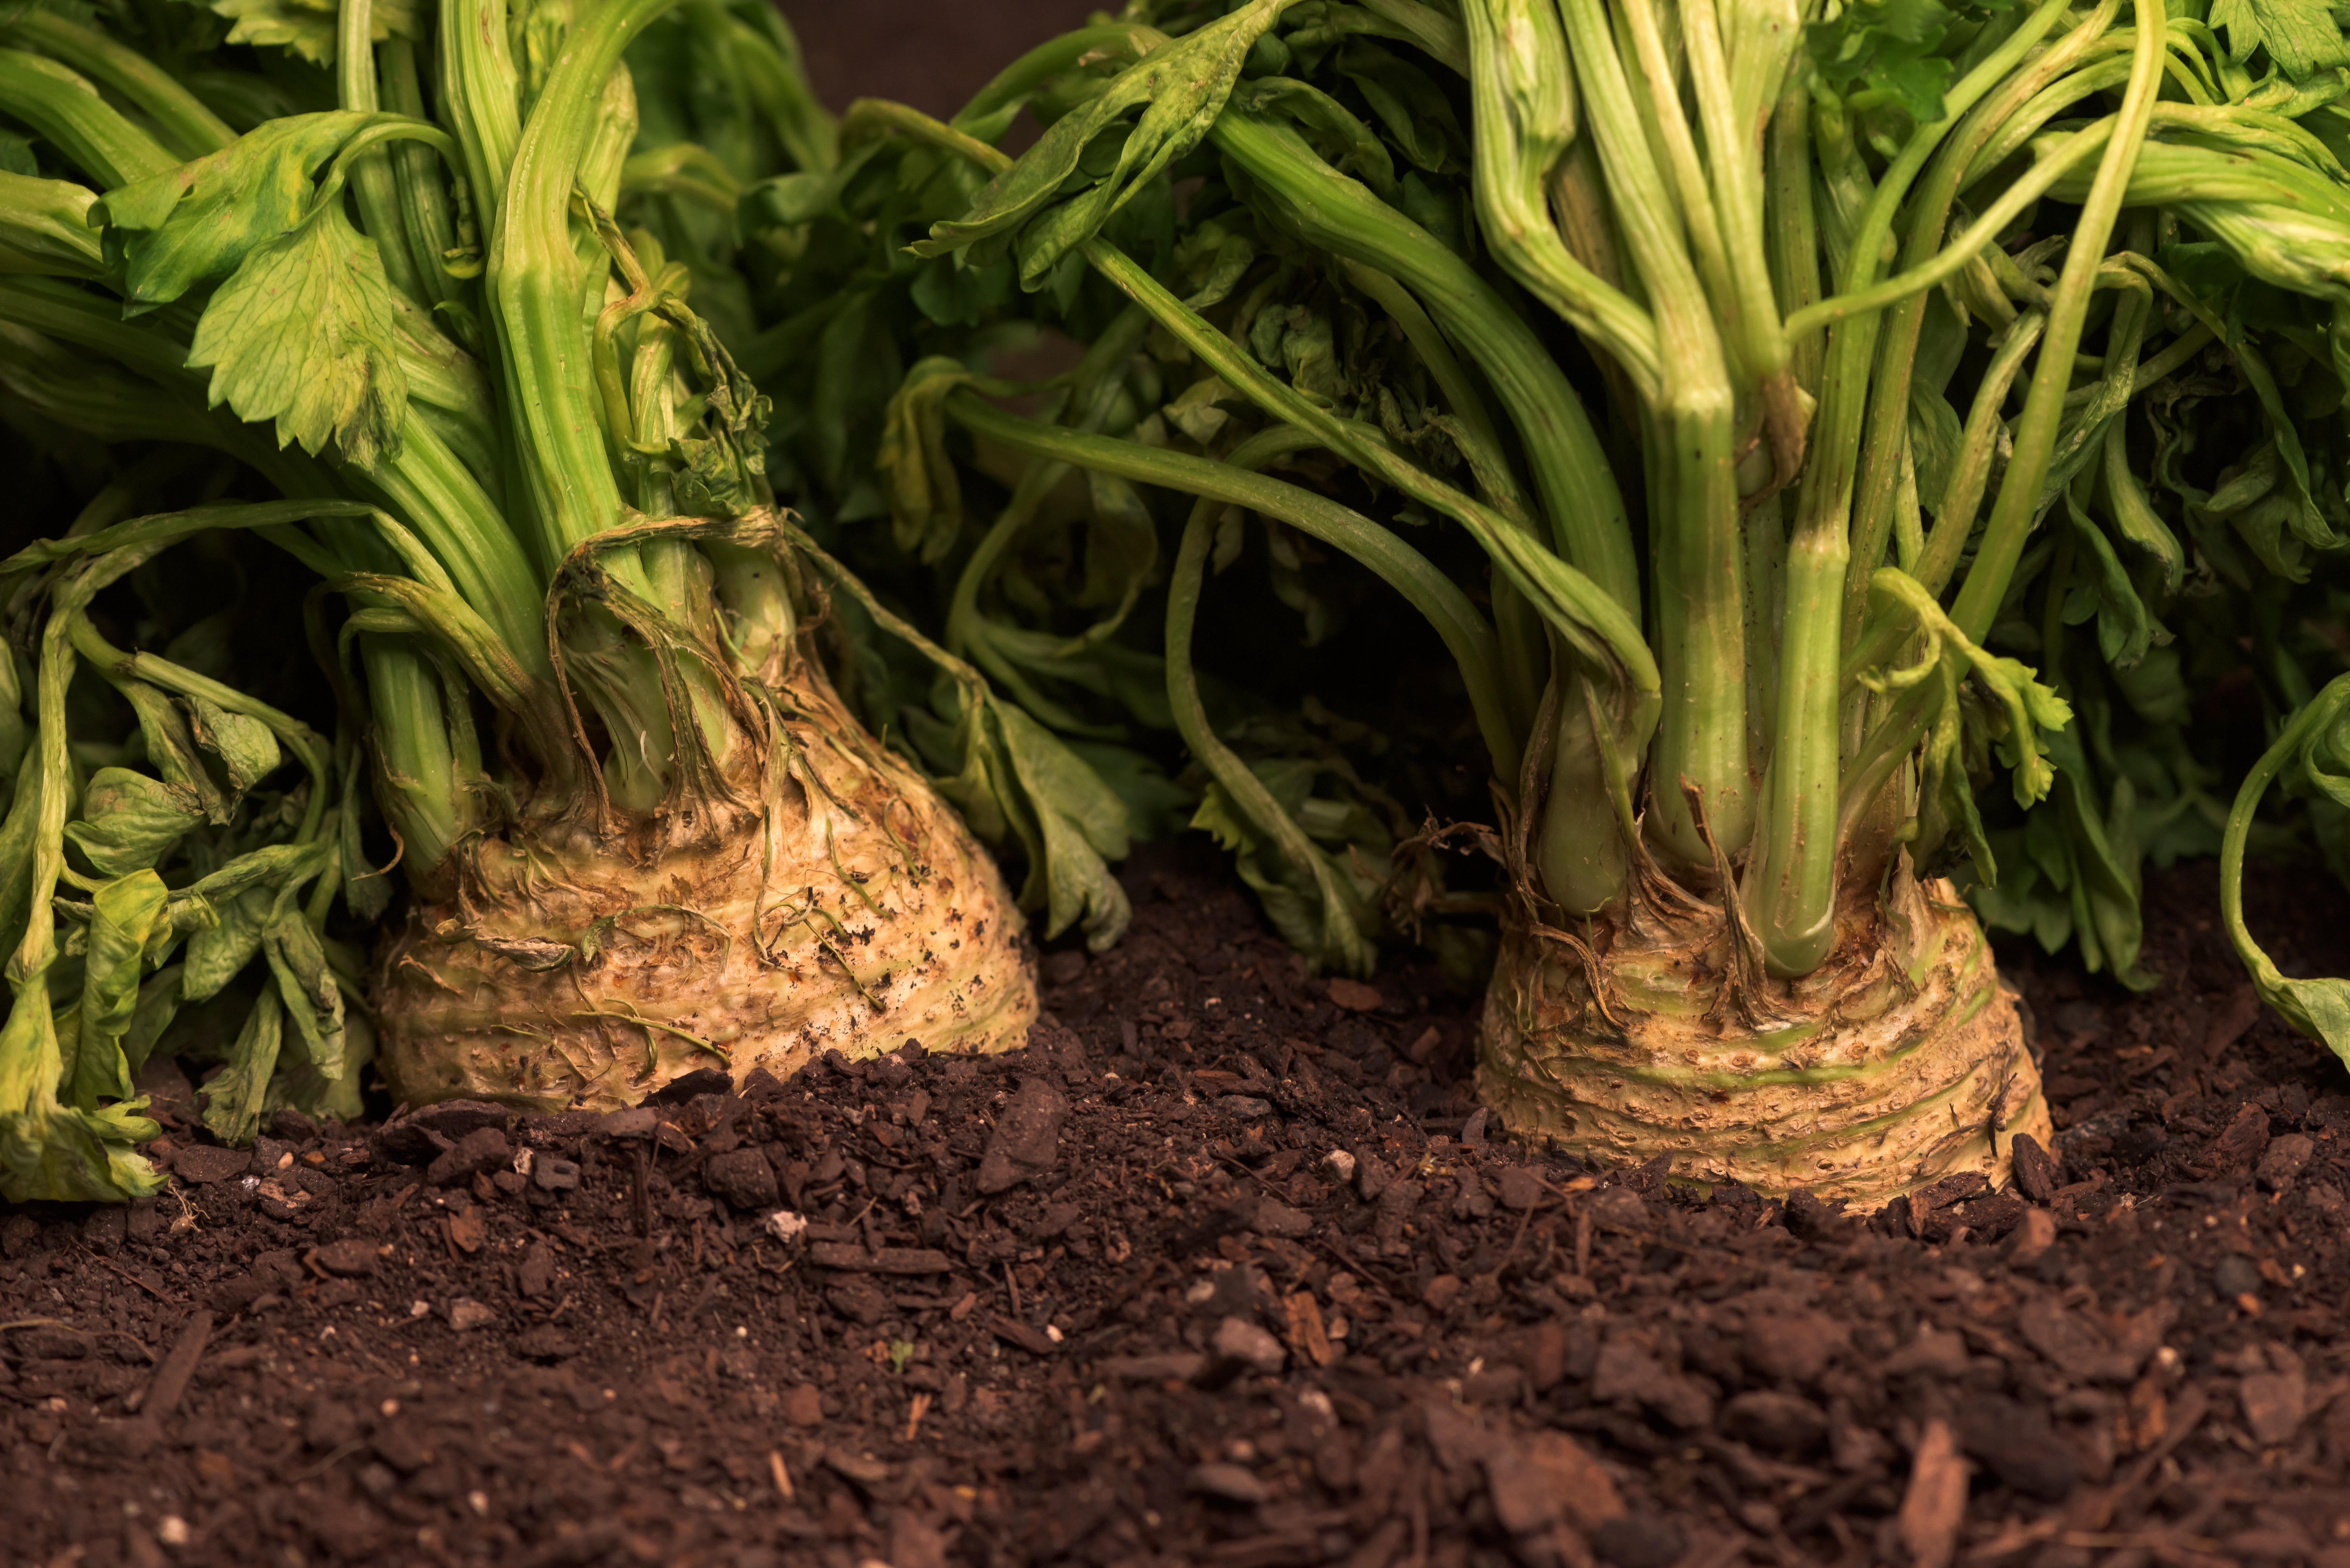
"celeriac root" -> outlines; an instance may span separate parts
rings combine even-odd
[[[380,956],[381,1069],[397,1099],[417,1104],[461,1096],[543,1108],[616,1108],[695,1068],[723,1067],[738,1077],[758,1066],[782,1076],[829,1050],[870,1056],[917,1041],[928,1050],[995,1051],[1021,1044],[1037,1011],[1025,927],[993,861],[912,764],[876,745],[842,705],[814,658],[800,659],[783,690],[786,744],[763,800],[655,850],[606,833],[515,834],[462,846],[448,894],[419,900]]]
[[[1981,1171],[1996,1186],[2009,1178],[2014,1135],[2050,1138],[2049,1115],[2014,995],[1999,978],[1978,920],[1945,881],[1917,882],[1903,861],[1875,896],[1842,911],[1840,940],[1829,961],[1807,978],[1783,983],[1735,964],[1737,934],[1719,909],[1632,899],[1633,914],[1593,940],[1517,926],[1507,932],[1482,1017],[1479,1084],[1485,1101],[1512,1130],[1608,1163],[1645,1163],[1669,1152],[1676,1179],[1738,1182],[1775,1196],[1801,1189],[1866,1209],[1957,1172]]]

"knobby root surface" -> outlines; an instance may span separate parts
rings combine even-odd
[[[765,799],[733,823],[653,850],[615,841],[495,839],[473,847],[449,897],[418,902],[380,958],[382,1073],[397,1098],[415,1105],[463,1096],[550,1110],[632,1106],[663,1085],[699,1069],[787,1075],[829,1051],[867,1057],[915,1043],[931,1051],[997,1051],[1020,1043],[1035,1016],[1035,990],[1024,922],[993,861],[915,768],[867,736],[810,659],[784,691],[795,713]]]
[[[1737,977],[1728,922],[1717,912],[1659,911],[1644,904],[1618,927],[1596,933],[1591,961],[1565,935],[1507,932],[1482,1018],[1479,1081],[1486,1101],[1513,1130],[1587,1158],[1641,1165],[1669,1153],[1679,1179],[1734,1182],[1779,1196],[1798,1190],[1871,1205],[1955,1175],[1977,1171],[1998,1186],[2009,1179],[2015,1134],[2050,1137],[2050,1117],[2014,993],[2002,981],[1978,921],[1945,880],[1920,884],[1902,871],[1881,898],[1844,911],[1842,939],[1826,966],[1793,983]]]

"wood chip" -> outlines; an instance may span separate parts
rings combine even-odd
[[[1968,1469],[1947,1423],[1936,1418],[1928,1422],[1914,1457],[1910,1478],[1898,1516],[1898,1533],[1916,1568],[1948,1568],[1954,1557],[1968,1499]]]
[[[1336,1358],[1336,1353],[1327,1338],[1318,1302],[1311,1291],[1300,1291],[1284,1298],[1284,1306],[1287,1323],[1287,1335],[1291,1347],[1297,1355],[1317,1366],[1330,1366]]]
[[[921,1248],[881,1248],[872,1251],[854,1242],[817,1242],[809,1248],[809,1261],[816,1266],[841,1271],[900,1275],[926,1275],[950,1272],[954,1265],[944,1251]]]
[[[997,1338],[1040,1356],[1047,1356],[1055,1353],[1056,1346],[1045,1334],[1025,1324],[999,1315],[990,1317],[988,1327]]]
[[[184,1394],[206,1346],[214,1319],[210,1310],[201,1310],[191,1315],[186,1328],[163,1360],[141,1403],[140,1418],[154,1424],[171,1415]]]

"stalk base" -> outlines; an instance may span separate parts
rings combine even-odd
[[[830,1050],[865,1057],[918,1042],[930,1051],[999,1051],[1023,1043],[1037,1009],[1025,925],[993,861],[912,765],[870,741],[809,657],[781,691],[786,739],[747,787],[750,806],[703,813],[700,828],[653,848],[636,835],[523,830],[460,847],[447,896],[419,899],[380,956],[380,1068],[396,1098],[415,1105],[461,1096],[545,1109],[619,1108],[698,1068],[723,1067],[737,1077],[761,1066],[782,1077]]]
[[[1670,1153],[1679,1178],[1739,1183],[1774,1196],[1802,1189],[1867,1209],[1958,1172],[1981,1171],[1997,1187],[2011,1177],[2012,1136],[2051,1137],[2050,1118],[2014,994],[1999,978],[1980,925],[1946,880],[1919,885],[1903,859],[1884,891],[1839,912],[1840,940],[1823,968],[1792,983],[1739,975],[1730,927],[1719,909],[1660,911],[1638,899],[1633,916],[1596,932],[1589,961],[1561,935],[1507,931],[1482,1019],[1479,1085],[1485,1102],[1511,1129],[1580,1156],[1634,1165]]]

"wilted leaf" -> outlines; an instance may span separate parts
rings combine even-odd
[[[317,934],[298,909],[287,909],[275,917],[264,931],[263,943],[281,998],[308,1061],[325,1078],[340,1078],[345,1071],[345,1014],[340,989],[330,969]]]
[[[63,1105],[57,1096],[63,1065],[53,1021],[47,973],[29,978],[16,992],[5,1026],[0,1026],[0,1197],[19,1203],[43,1200],[118,1202],[151,1194],[164,1186],[164,1176],[134,1152],[132,1145],[161,1131],[154,1122],[137,1114],[144,1100],[85,1110]]]
[[[152,867],[204,815],[193,790],[167,784],[127,769],[100,768],[84,792],[81,818],[66,825],[66,837],[80,849],[99,875],[113,877]]]
[[[877,462],[892,514],[896,547],[926,564],[937,562],[953,546],[962,530],[962,504],[956,463],[946,447],[945,397],[976,379],[960,362],[948,358],[931,358],[915,365],[888,406]]]
[[[274,901],[271,888],[254,887],[218,902],[216,924],[195,931],[187,941],[183,961],[182,996],[189,1004],[203,1002],[218,993],[259,952],[263,930]]]
[[[131,1093],[129,1068],[120,1046],[137,1006],[147,950],[170,895],[161,878],[149,869],[116,878],[93,894],[78,1014],[80,1039],[75,1056],[74,1100],[93,1105],[99,1095],[127,1098]]]
[[[1047,910],[1047,940],[1081,919],[1091,948],[1099,951],[1114,942],[1131,919],[1131,906],[1107,862],[1123,857],[1129,848],[1125,805],[1097,774],[1029,715],[1005,702],[990,703],[1009,763],[1044,840],[1034,855],[1024,904],[1042,885]]]
[[[199,1091],[203,1097],[203,1119],[208,1129],[225,1143],[249,1143],[258,1127],[271,1076],[276,1069],[282,1044],[284,1018],[277,992],[264,991],[252,1009],[223,1069],[204,1084]]]
[[[192,713],[192,732],[196,742],[218,757],[236,795],[241,796],[280,764],[282,757],[278,742],[267,725],[254,717],[226,710],[198,694],[188,699]]]

